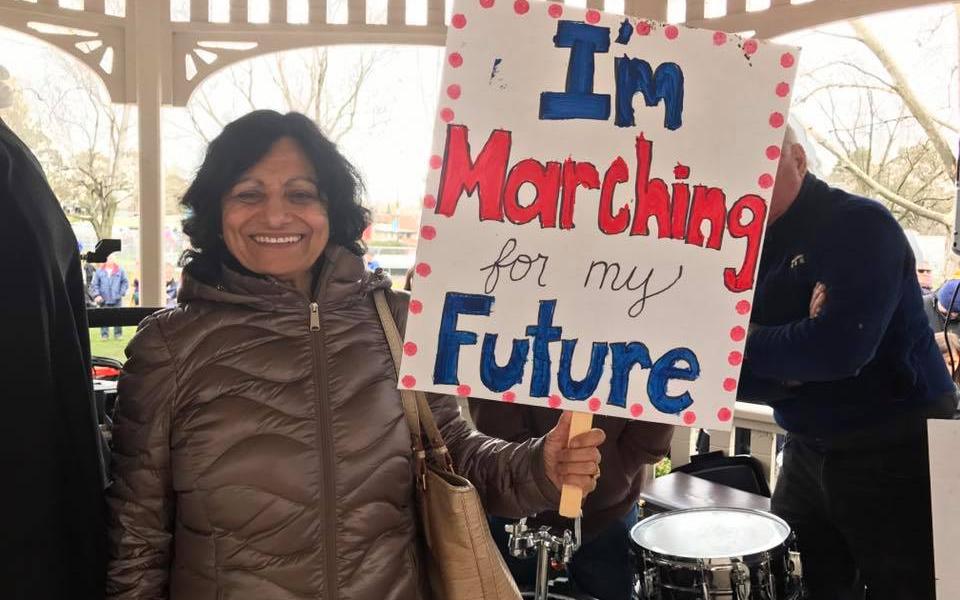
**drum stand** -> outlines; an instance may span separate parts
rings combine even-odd
[[[569,562],[581,543],[581,520],[578,516],[574,521],[574,532],[564,529],[560,535],[553,535],[549,527],[542,526],[537,530],[533,530],[527,526],[525,517],[512,525],[507,525],[506,529],[510,535],[508,543],[511,555],[518,558],[530,558],[535,552],[537,559],[537,570],[534,600],[548,600],[549,568],[558,569]]]

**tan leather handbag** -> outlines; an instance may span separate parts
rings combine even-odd
[[[467,479],[456,474],[448,450],[432,416],[425,394],[418,391],[400,390],[406,418],[411,432],[411,443],[416,465],[416,485],[422,532],[427,550],[427,570],[430,587],[434,600],[521,600],[521,595],[489,531],[485,513],[475,488]],[[394,359],[395,367],[399,370],[402,342],[383,290],[375,290],[374,297],[379,316]],[[428,447],[423,446],[423,433],[427,437]]]

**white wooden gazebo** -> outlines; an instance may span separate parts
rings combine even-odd
[[[263,54],[305,47],[361,43],[380,44],[444,45],[446,33],[444,0],[426,0],[425,24],[408,24],[406,0],[387,0],[387,22],[367,23],[367,0],[346,0],[347,18],[328,19],[328,0],[260,0],[268,6],[265,22],[251,22],[249,7],[257,0],[229,0],[229,17],[211,20],[211,0],[189,0],[189,21],[174,21],[171,16],[176,0],[0,0],[0,26],[11,28],[52,44],[85,63],[101,78],[114,102],[136,104],[139,112],[139,189],[142,298],[144,305],[163,305],[162,227],[161,105],[184,106],[197,86],[210,75],[231,64]],[[935,3],[939,0],[817,0],[792,3],[788,0],[772,0],[762,8],[747,0],[685,0],[685,24],[736,32],[751,32],[766,38],[827,23],[890,10]],[[620,0],[628,15],[667,21],[669,0]],[[306,17],[289,23],[287,4],[305,6]],[[585,0],[589,8],[615,10],[603,0]]]
[[[300,48],[341,44],[396,44],[444,46],[446,34],[447,0],[409,0],[426,9],[415,24],[407,21],[408,0],[373,0],[381,10],[386,3],[386,18],[368,22],[367,0],[229,0],[229,14],[211,10],[219,0],[0,0],[0,25],[46,41],[81,61],[100,77],[114,102],[135,104],[139,112],[139,187],[142,305],[163,306],[163,179],[161,155],[161,106],[185,106],[197,86],[214,73],[234,63],[268,53]],[[833,22],[892,10],[942,3],[941,0],[701,0],[585,0],[589,7],[663,21],[682,11],[685,25],[736,32],[750,32],[759,37],[768,38]],[[738,403],[734,426],[751,430],[752,453],[766,465],[772,484],[773,474],[774,436],[780,432],[767,407]],[[693,430],[681,429],[673,439],[672,456],[676,465],[688,461],[692,450]],[[733,438],[730,432],[712,432],[711,449],[733,449]],[[183,5],[189,4],[188,17],[184,18]],[[254,6],[257,18],[250,19]],[[287,17],[296,13],[295,23]]]

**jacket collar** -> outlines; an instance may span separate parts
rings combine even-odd
[[[775,240],[779,243],[794,241],[798,237],[801,241],[807,239],[811,228],[816,228],[818,222],[825,216],[821,206],[826,198],[825,192],[829,189],[828,185],[811,174],[807,173],[802,183],[796,199],[784,214],[774,223],[769,226],[767,234],[769,241]]]
[[[185,270],[183,274],[183,283],[178,299],[185,303],[195,300],[203,300],[220,303],[242,305],[269,312],[302,310],[308,302],[317,302],[323,310],[356,302],[375,289],[391,287],[390,279],[379,269],[375,274],[365,269],[363,259],[340,247],[332,244],[323,252],[322,263],[310,299],[291,286],[273,277],[241,273],[224,265],[220,281],[216,286],[204,283],[192,276]]]

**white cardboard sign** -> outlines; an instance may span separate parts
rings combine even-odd
[[[960,421],[952,420],[928,420],[928,435],[935,565],[937,598],[941,600],[960,598],[960,572],[957,568],[960,554],[960,512],[957,508],[957,500],[960,495],[960,468],[956,459],[960,454]]]
[[[796,49],[725,34],[528,0],[458,0],[454,5],[423,214],[400,387],[724,430],[730,426],[768,203],[775,176],[798,56]]]

